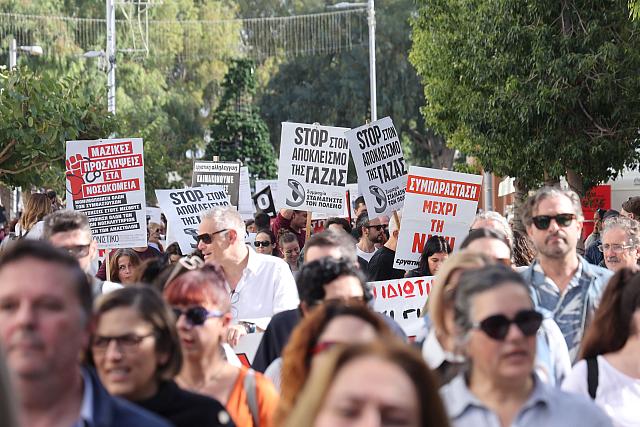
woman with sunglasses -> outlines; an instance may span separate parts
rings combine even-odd
[[[267,255],[277,255],[276,248],[276,239],[274,235],[270,230],[262,229],[257,232],[255,239],[253,243],[256,252]]]
[[[110,257],[110,280],[116,283],[120,283],[125,286],[135,284],[137,276],[137,270],[141,263],[141,259],[133,249],[117,249]]]
[[[534,362],[536,354],[536,334],[543,320],[543,315],[534,310],[528,287],[519,274],[504,266],[495,265],[476,270],[469,270],[461,275],[455,297],[454,307],[457,341],[461,351],[467,359],[468,367],[465,373],[459,375],[441,389],[441,395],[454,426],[517,426],[521,427],[538,426],[552,427],[557,426],[611,426],[609,419],[599,408],[582,398],[565,393],[542,382],[534,372]]]
[[[226,361],[222,345],[232,318],[230,311],[231,304],[221,267],[208,263],[200,269],[189,271],[169,282],[163,293],[165,299],[173,308],[177,318],[177,325],[180,342],[185,361],[180,372],[176,378],[176,382],[185,389],[213,397],[225,405],[236,425],[249,427],[270,425],[272,415],[275,410],[278,399],[277,393],[269,380],[259,374],[242,367],[236,367]]]
[[[224,426],[233,425],[230,416],[219,402],[208,397],[188,392],[178,387],[173,379],[182,366],[182,357],[173,315],[158,293],[150,287],[132,286],[109,293],[99,300],[95,310],[95,331],[92,337],[90,351],[100,379],[110,394],[124,398],[171,421],[176,427],[201,426]]]
[[[588,396],[610,416],[615,426],[619,427],[636,426],[640,425],[640,413],[637,408],[640,403],[640,367],[637,362],[640,351],[640,275],[629,269],[622,269],[614,275],[607,285],[598,308],[581,344],[580,359],[562,385],[563,390]]]
[[[417,269],[412,270],[407,273],[406,277],[414,277],[431,276],[435,275],[448,257],[451,254],[452,250],[447,240],[441,236],[434,235],[429,238],[425,244],[419,261],[419,265]]]

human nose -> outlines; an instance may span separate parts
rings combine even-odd
[[[205,249],[205,245],[203,241],[202,240],[198,240],[197,247],[198,250],[203,251]]]
[[[349,425],[353,427],[382,427],[382,418],[378,408],[371,405],[367,405],[361,412],[359,418]]]
[[[177,318],[176,325],[178,329],[186,330],[190,330],[193,326],[192,325],[189,321],[188,322],[185,314],[181,313],[180,314]]]
[[[32,305],[26,302],[22,302],[19,306],[15,314],[14,319],[15,323],[21,327],[25,327],[32,328],[37,320],[37,316],[35,311]]]
[[[107,345],[106,349],[105,350],[105,357],[110,360],[121,360],[123,356],[123,353],[116,339],[111,339]]]

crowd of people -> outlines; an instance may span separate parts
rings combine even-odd
[[[406,271],[393,268],[403,212],[387,217],[370,217],[363,199],[356,200],[354,224],[343,218],[327,218],[322,232],[310,233],[307,212],[282,209],[274,219],[263,213],[245,222],[233,207],[216,207],[201,214],[195,253],[183,254],[176,243],[164,242],[165,224],[148,223],[148,246],[113,250],[98,266],[98,248],[88,220],[81,212],[60,209],[44,194],[32,194],[18,223],[0,248],[0,426],[124,427],[129,426],[505,426],[639,426],[640,418],[634,407],[640,402],[640,268],[640,197],[631,198],[616,210],[596,211],[594,232],[583,242],[581,235],[584,217],[579,198],[574,192],[546,186],[531,194],[520,213],[526,232],[517,232],[499,212],[481,212],[476,216],[464,241],[453,247],[447,239],[433,235],[426,241],[417,269]],[[394,319],[373,310],[369,282],[435,276],[423,313],[422,332],[409,338]],[[263,334],[250,365],[236,355],[234,348],[254,333]]]

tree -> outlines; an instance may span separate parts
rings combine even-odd
[[[603,0],[596,2],[575,0],[524,2],[516,0],[422,0],[419,12],[413,22],[413,48],[410,58],[422,79],[427,103],[423,110],[426,120],[456,148],[477,158],[484,168],[499,175],[516,177],[517,186],[522,191],[565,176],[572,188],[582,194],[594,185],[615,177],[626,167],[636,166],[639,161],[637,131],[640,120],[640,76],[638,72],[640,60],[638,24],[629,21],[626,0]]]
[[[223,94],[219,107],[216,109],[211,127],[211,140],[206,149],[205,157],[219,156],[221,160],[239,160],[249,167],[250,176],[263,178],[274,178],[277,172],[276,158],[273,146],[269,143],[269,130],[251,101],[251,97],[255,93],[256,83],[254,72],[254,63],[250,60],[234,60],[222,84]]]
[[[106,102],[98,97],[86,93],[86,83],[74,76],[59,77],[31,71],[26,68],[18,68],[11,71],[0,71],[0,123],[0,182],[9,186],[34,186],[46,185],[50,187],[64,188],[64,158],[66,141],[104,138],[118,130],[118,121],[106,111]]]
[[[629,5],[630,13],[633,19],[638,19],[640,16],[640,1],[636,0],[629,0]]]

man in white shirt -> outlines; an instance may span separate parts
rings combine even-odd
[[[357,218],[356,227],[360,234],[360,238],[356,246],[357,255],[368,263],[376,251],[375,243],[383,243],[384,233],[384,227],[379,217],[369,221],[368,213],[364,212]]]
[[[245,224],[235,208],[228,206],[220,206],[207,211],[202,215],[198,233],[198,249],[202,252],[205,263],[217,263],[223,268],[230,296],[234,320],[251,320],[269,318],[278,312],[296,308],[299,302],[295,280],[287,264],[281,259],[273,256],[260,254],[250,249],[244,242]],[[249,323],[229,327],[228,342],[234,346],[240,337],[253,329],[253,325]]]

